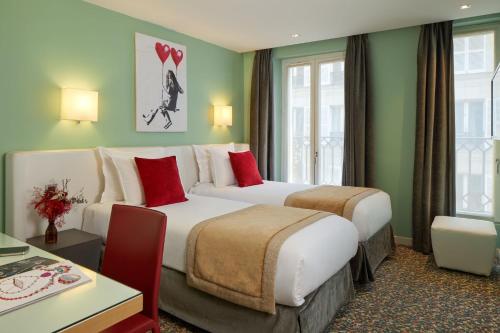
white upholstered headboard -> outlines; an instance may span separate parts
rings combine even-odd
[[[34,236],[43,234],[47,226],[36,214],[30,204],[34,186],[43,186],[51,182],[59,182],[64,179],[71,179],[69,190],[71,195],[83,188],[84,196],[89,201],[87,205],[76,205],[72,211],[65,218],[65,224],[62,229],[81,228],[83,212],[86,206],[99,201],[104,187],[104,182],[100,159],[97,149],[76,149],[74,150],[26,151],[8,153],[6,157],[6,233],[18,239],[23,240]],[[198,170],[192,145],[165,147],[167,155],[176,155],[181,179],[186,192],[198,181]],[[124,147],[115,149],[130,151],[139,151],[145,147]],[[236,151],[248,150],[248,144],[236,144]]]

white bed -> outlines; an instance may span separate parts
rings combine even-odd
[[[276,303],[291,306],[301,306],[304,302],[304,297],[316,289],[347,264],[356,253],[358,244],[358,234],[353,224],[341,217],[332,215],[302,229],[286,240],[279,253],[275,285],[275,293]],[[163,259],[163,265],[185,273],[185,262],[186,242],[189,232],[194,225],[207,219],[244,208],[252,205],[247,203],[197,195],[188,195],[189,200],[186,202],[154,208],[167,214],[167,229]],[[92,204],[85,209],[84,215],[83,230],[100,235],[105,241],[107,232],[112,203]]]
[[[283,205],[287,196],[295,192],[305,190],[315,185],[296,184],[270,181],[264,181],[265,184],[245,187],[238,187],[237,185],[221,187],[217,187],[212,183],[199,183],[191,188],[190,193],[198,195],[234,200],[256,204],[266,204]],[[392,214],[390,198],[387,193],[381,191],[362,200],[356,205],[353,215],[352,222],[358,230],[360,243],[366,241],[371,237],[391,220]]]

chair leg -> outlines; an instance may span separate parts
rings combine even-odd
[[[155,323],[152,329],[152,333],[160,333],[160,327],[158,323],[159,322],[155,322]]]

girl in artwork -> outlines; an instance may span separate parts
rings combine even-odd
[[[162,105],[155,110],[152,110],[148,115],[144,114],[143,117],[148,125],[152,122],[158,112],[159,112],[163,115],[167,122],[164,128],[167,129],[172,125],[172,122],[168,111],[176,112],[180,110],[177,107],[177,100],[179,92],[183,95],[184,91],[178,82],[176,76],[172,70],[168,70],[164,82],[162,79],[163,92],[166,93],[166,98],[162,100]]]

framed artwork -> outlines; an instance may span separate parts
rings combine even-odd
[[[185,46],[142,34],[136,33],[135,37],[136,57],[136,130],[140,132],[187,132],[187,55]]]

